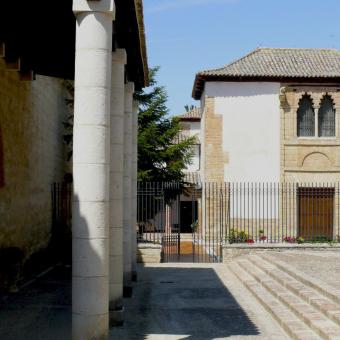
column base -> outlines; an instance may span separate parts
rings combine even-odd
[[[124,286],[123,289],[123,297],[126,298],[131,298],[132,296],[133,291],[133,287],[131,286]]]
[[[121,308],[113,310],[110,309],[109,312],[109,326],[112,327],[119,327],[124,325],[124,307],[121,307]]]
[[[137,281],[137,271],[132,271],[132,281],[135,282]]]

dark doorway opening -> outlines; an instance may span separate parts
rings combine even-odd
[[[180,204],[180,219],[181,233],[192,233],[192,229],[191,227],[192,223],[198,219],[197,205],[197,201],[181,201]]]

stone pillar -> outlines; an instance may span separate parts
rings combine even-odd
[[[72,338],[85,340],[96,339],[108,339],[108,312],[109,308],[108,273],[108,264],[109,254],[108,250],[109,224],[109,151],[110,133],[109,126],[111,75],[112,23],[114,12],[114,0],[105,0],[98,2],[79,0],[73,0],[73,9],[77,18],[76,31],[75,86],[73,167],[74,185],[73,210],[72,309]]]
[[[132,238],[131,240],[132,244],[132,280],[135,281],[137,280],[137,179],[138,157],[138,117],[139,107],[138,103],[135,99],[133,102],[132,127],[132,173],[131,171],[132,187],[131,193],[132,201],[132,222],[131,224],[132,230],[131,234]]]
[[[131,196],[131,179],[132,157],[132,110],[134,87],[134,83],[130,82],[125,85],[125,102],[124,125],[124,166],[123,189],[124,204],[123,213],[123,227],[124,231],[123,242],[124,250],[123,248],[124,260],[124,283],[123,291],[124,297],[131,297],[132,293],[132,269],[131,254],[132,250],[131,237],[131,230],[132,216],[131,211],[132,207]]]
[[[125,109],[124,94],[125,90],[124,79],[125,75],[126,53],[124,49],[117,49],[112,55],[111,112],[110,120],[111,130],[111,141],[110,182],[110,239],[109,252],[110,256],[109,267],[110,276],[109,283],[109,299],[110,321],[110,326],[117,326],[123,324],[123,305],[122,301],[123,297],[123,186],[124,140],[124,113]]]

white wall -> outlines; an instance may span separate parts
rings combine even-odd
[[[238,182],[278,182],[280,178],[280,110],[279,97],[280,83],[248,82],[206,82],[205,95],[211,97],[215,97],[215,114],[223,115],[223,151],[227,154],[229,162],[225,165],[224,177],[225,181]]]
[[[201,127],[201,123],[198,121],[192,121],[188,120],[182,122],[182,125],[184,125],[189,129],[185,131],[186,136],[190,137],[195,136],[197,137],[197,142],[200,143]],[[200,147],[199,145],[195,145],[193,151],[193,156],[191,162],[192,163],[186,167],[185,172],[190,172],[199,171],[200,169]]]

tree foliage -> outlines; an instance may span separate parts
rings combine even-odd
[[[138,136],[138,180],[143,181],[166,182],[176,181],[183,182],[184,175],[183,171],[191,162],[193,154],[193,144],[195,144],[195,137],[180,138],[180,133],[181,129],[179,117],[169,117],[169,111],[167,107],[167,94],[165,88],[157,83],[156,77],[159,67],[149,69],[150,87],[135,94],[135,98],[139,101],[139,108],[138,123],[139,127]]]

